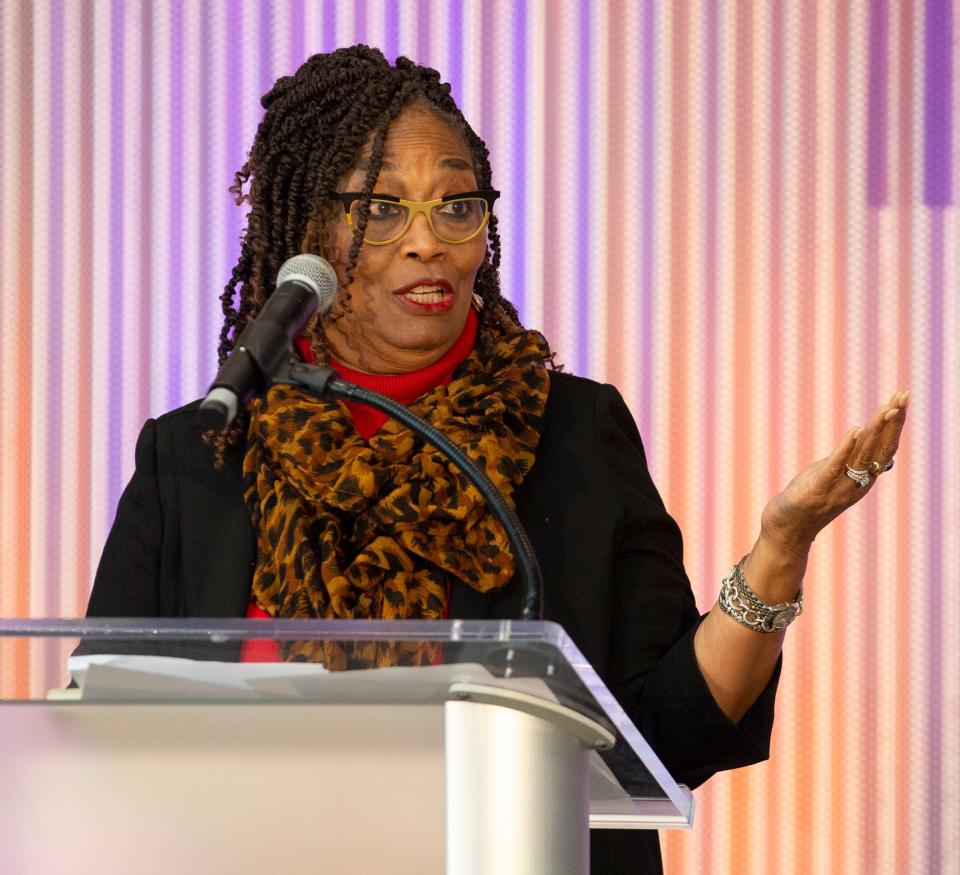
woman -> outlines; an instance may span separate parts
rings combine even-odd
[[[764,508],[757,543],[724,581],[719,602],[701,620],[683,569],[680,536],[650,480],[636,427],[616,390],[553,370],[550,347],[539,334],[522,329],[498,282],[499,243],[487,149],[466,122],[437,73],[401,58],[391,67],[376,50],[359,46],[312,58],[268,92],[253,149],[232,190],[251,207],[240,257],[224,293],[220,360],[272,290],[281,262],[300,252],[320,253],[336,267],[342,285],[331,313],[311,326],[299,346],[306,360],[331,363],[345,378],[387,393],[433,421],[477,460],[516,507],[544,568],[544,616],[565,626],[677,779],[694,787],[716,771],[762,760],[767,754],[784,626],[799,612],[801,584],[810,546],[820,529],[869,490],[877,474],[891,465],[906,413],[907,393],[895,395],[865,428],[850,430],[832,455],[802,472]],[[521,598],[505,536],[461,477],[396,423],[371,411],[275,387],[233,430],[201,439],[195,404],[147,423],[138,442],[136,472],[121,500],[90,597],[90,616],[516,617]],[[659,871],[659,847],[650,832],[593,832],[591,850],[595,871]]]

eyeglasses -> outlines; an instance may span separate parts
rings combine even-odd
[[[368,217],[364,232],[364,242],[373,245],[384,245],[394,242],[404,235],[417,214],[424,214],[432,231],[437,238],[448,244],[464,243],[474,238],[486,225],[494,202],[499,196],[499,191],[487,190],[447,195],[438,199],[422,202],[412,201],[385,194],[375,194],[370,197]],[[363,200],[362,193],[337,193],[344,207],[348,227],[353,228],[358,224]]]

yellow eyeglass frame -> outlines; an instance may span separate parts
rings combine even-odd
[[[417,214],[423,213],[433,234],[440,240],[451,245],[456,245],[468,242],[476,237],[487,225],[495,201],[501,193],[495,190],[478,190],[447,195],[437,199],[423,202],[413,201],[386,194],[372,194],[369,199],[370,203],[381,202],[399,205],[407,208],[408,212],[405,224],[396,235],[385,241],[375,241],[364,238],[364,243],[375,246],[392,244],[405,235]],[[483,200],[486,205],[485,214],[479,226],[467,237],[461,240],[449,240],[438,232],[432,220],[431,213],[433,208],[442,204],[464,199]],[[351,210],[354,203],[364,198],[364,194],[357,192],[336,193],[344,208],[347,225],[353,230],[354,224]]]

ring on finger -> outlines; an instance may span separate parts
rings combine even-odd
[[[885,463],[883,463],[876,461],[871,462],[868,467],[871,474],[876,477],[880,474],[890,470],[894,464],[893,460],[892,460]]]
[[[859,488],[865,488],[870,485],[873,478],[869,470],[852,468],[850,465],[845,465],[845,472],[848,477],[855,482]]]

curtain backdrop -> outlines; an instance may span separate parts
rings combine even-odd
[[[237,254],[243,216],[226,191],[259,123],[259,96],[310,54],[361,41],[438,68],[491,150],[503,242],[502,284],[528,324],[545,331],[568,370],[619,386],[638,420],[656,482],[685,535],[687,566],[703,611],[713,604],[721,577],[752,544],[765,500],[899,388],[914,390],[908,426],[896,467],[868,500],[819,537],[808,571],[805,614],[789,631],[771,763],[715,778],[700,791],[696,827],[664,838],[667,872],[955,872],[960,850],[960,455],[948,442],[960,432],[960,337],[958,333],[960,120],[956,0],[617,2],[470,0],[231,2],[227,0],[4,0],[0,5],[0,551],[0,616],[80,616],[143,420],[198,397],[214,375],[221,291]],[[43,691],[43,674],[27,659],[0,664],[0,692]]]

